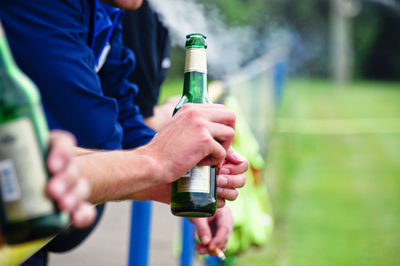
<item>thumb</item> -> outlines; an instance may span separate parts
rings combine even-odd
[[[234,164],[239,164],[244,162],[248,160],[234,150],[231,146],[227,152],[225,160],[230,162]]]

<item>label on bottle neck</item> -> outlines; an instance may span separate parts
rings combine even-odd
[[[4,36],[5,35],[4,32],[3,27],[0,21],[0,38]]]
[[[188,48],[186,51],[185,66],[184,73],[191,72],[199,72],[207,74],[206,50],[207,49],[201,48]]]
[[[0,188],[5,214],[8,221],[19,221],[38,217],[52,213],[54,209],[52,202],[47,198],[45,190],[47,179],[47,174],[44,166],[44,162],[37,140],[36,140],[33,126],[31,122],[28,118],[20,118],[0,125]]]
[[[210,193],[210,166],[196,166],[190,170],[179,179],[176,181],[178,182],[177,187],[177,192],[191,192],[206,193]]]

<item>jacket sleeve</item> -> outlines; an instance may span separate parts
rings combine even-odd
[[[128,77],[134,68],[135,66],[135,58],[133,52],[122,44],[122,34],[121,29],[122,25],[119,23],[110,41],[111,49],[104,64],[99,73],[104,95],[116,99],[119,107],[118,120],[123,129],[123,138],[122,145],[125,149],[138,147],[144,145],[152,139],[155,133],[153,130],[146,125],[140,112],[138,107],[134,103],[134,98],[137,93],[138,89],[136,85],[128,81]]]
[[[91,8],[88,1],[55,1],[37,0],[33,1],[15,0],[11,1],[1,1],[0,15],[10,41],[13,53],[19,66],[39,87],[50,128],[67,130],[73,133],[76,137],[80,146],[91,148],[110,149],[121,148],[122,129],[117,119],[118,115],[118,106],[116,100],[103,94],[100,82],[94,68],[94,56],[88,44],[90,30]]]

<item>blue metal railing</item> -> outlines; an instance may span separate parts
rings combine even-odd
[[[194,254],[195,238],[195,228],[193,224],[185,218],[182,218],[182,247],[180,259],[180,265],[183,266],[191,266],[193,261]]]
[[[128,263],[129,266],[147,266],[149,258],[149,251],[151,231],[151,217],[152,203],[149,201],[138,202],[134,201],[132,202],[131,221],[130,244],[129,246]]]

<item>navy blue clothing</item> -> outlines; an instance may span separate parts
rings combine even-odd
[[[50,129],[65,129],[73,133],[76,137],[80,146],[93,148],[114,149],[121,148],[122,128],[119,123],[115,123],[118,115],[118,106],[116,100],[109,97],[104,96],[99,79],[94,69],[95,59],[91,48],[88,44],[91,32],[92,7],[88,1],[48,0],[29,1],[21,0],[10,1],[1,0],[0,16],[14,56],[19,66],[39,86]]]
[[[91,48],[92,43],[93,5],[87,0],[74,1],[64,0],[38,0],[32,1],[16,0],[10,1],[0,0],[0,16],[17,63],[24,72],[28,74],[38,86],[40,90],[44,107],[50,128],[68,130],[76,136],[79,146],[91,148],[108,149],[131,148],[143,144],[136,141],[142,137],[149,141],[155,133],[142,122],[138,108],[130,104],[137,90],[134,85],[124,80],[133,69],[134,61],[134,55],[121,44],[120,31],[115,33],[111,41],[115,44],[98,76],[95,70],[95,56]],[[124,135],[137,137],[131,140],[127,136],[122,146],[122,140]],[[114,77],[104,76],[111,73]],[[123,129],[123,123],[128,127]]]
[[[78,145],[86,148],[109,149],[131,148],[146,144],[156,133],[145,125],[137,107],[132,104],[137,88],[125,79],[133,69],[135,59],[133,53],[123,47],[120,35],[120,27],[112,26],[105,39],[96,29],[96,25],[105,25],[99,17],[94,15],[95,1],[85,0],[37,0],[33,1],[19,0],[8,1],[0,0],[0,18],[4,27],[14,56],[18,65],[39,87],[48,122],[51,129],[63,129],[72,132],[78,140]],[[53,245],[52,249],[60,251],[70,249],[82,241],[91,229],[83,230],[70,229],[67,236]],[[109,42],[112,47],[103,66],[97,75],[96,71],[96,56],[101,52],[102,48],[95,50],[102,41]],[[102,19],[109,19],[107,11],[113,10],[97,5],[102,11],[106,10]],[[41,265],[36,263],[26,265]]]
[[[111,49],[104,64],[100,69],[99,74],[104,94],[117,100],[119,109],[118,122],[123,126],[123,133],[122,146],[124,149],[133,148],[144,145],[151,140],[155,133],[154,131],[145,125],[142,115],[137,105],[134,104],[134,99],[137,95],[138,91],[138,87],[134,84],[128,81],[129,74],[134,70],[135,64],[135,58],[133,52],[123,45],[122,34],[122,15],[119,20],[115,22],[110,41]],[[103,7],[111,8],[109,5],[102,4]],[[96,35],[96,42],[99,39]]]
[[[134,100],[135,104],[138,105],[142,114],[145,118],[153,116],[153,107],[157,104],[161,85],[164,80],[165,80],[170,63],[169,57],[170,45],[169,31],[163,24],[160,19],[158,14],[152,9],[147,0],[144,0],[142,6],[137,10],[126,11],[123,21],[123,32],[124,44],[131,49],[136,54],[137,60],[137,66],[131,74],[128,79],[139,86],[139,91]]]
[[[41,249],[33,256],[28,259],[28,260],[21,264],[21,266],[45,266],[47,265],[48,257],[48,252],[43,249]]]

